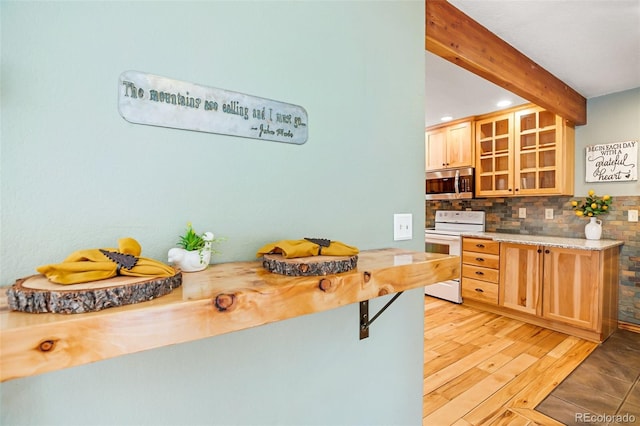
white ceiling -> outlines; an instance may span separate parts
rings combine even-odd
[[[587,99],[634,88],[640,87],[640,0],[449,0],[449,2],[560,79]],[[438,124],[442,116],[451,115],[454,119],[498,110],[495,104],[499,99],[511,97],[516,105],[526,101],[435,55],[426,51],[426,87],[425,122],[427,126]]]

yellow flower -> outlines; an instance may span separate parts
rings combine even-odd
[[[592,212],[588,212],[588,216],[590,217],[594,215],[593,214]]]
[[[597,204],[596,203],[592,203],[591,206],[592,209],[596,209],[597,208]]]
[[[601,208],[604,210],[607,210],[608,208],[608,206],[607,205],[603,205]]]
[[[571,202],[571,205],[575,207],[576,206],[578,205],[578,202],[574,200],[574,201]]]
[[[578,216],[583,216],[583,212],[579,210],[574,213]]]
[[[604,195],[603,198],[604,202],[605,201],[610,199],[610,196],[608,195]]]
[[[589,196],[593,196],[595,193],[595,191],[593,190],[589,190],[588,193]]]

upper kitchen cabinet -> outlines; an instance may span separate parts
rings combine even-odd
[[[514,173],[513,162],[513,113],[494,116],[476,121],[476,143],[477,147],[476,172],[476,196],[504,196],[513,194],[513,177]]]
[[[447,125],[436,126],[428,128],[425,134],[425,170],[429,171],[452,168],[465,167],[473,167],[474,159],[474,143],[472,122],[469,120]]]
[[[539,107],[529,106],[498,115],[485,117],[476,122],[476,196],[499,196],[572,195],[574,178],[574,128],[566,123],[561,117]]]

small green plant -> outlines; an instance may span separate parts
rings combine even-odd
[[[179,237],[178,246],[183,248],[188,251],[193,251],[203,249],[206,241],[203,238],[204,235],[200,235],[195,232],[192,226],[191,221],[187,225],[187,229],[185,234]]]

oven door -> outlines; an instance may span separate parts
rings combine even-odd
[[[437,234],[425,232],[425,251],[427,252],[448,254],[460,256],[461,250],[461,237],[457,235],[449,235]],[[460,282],[460,277],[456,279],[440,282],[425,286],[425,294],[436,297],[456,303],[462,303],[461,289]]]

